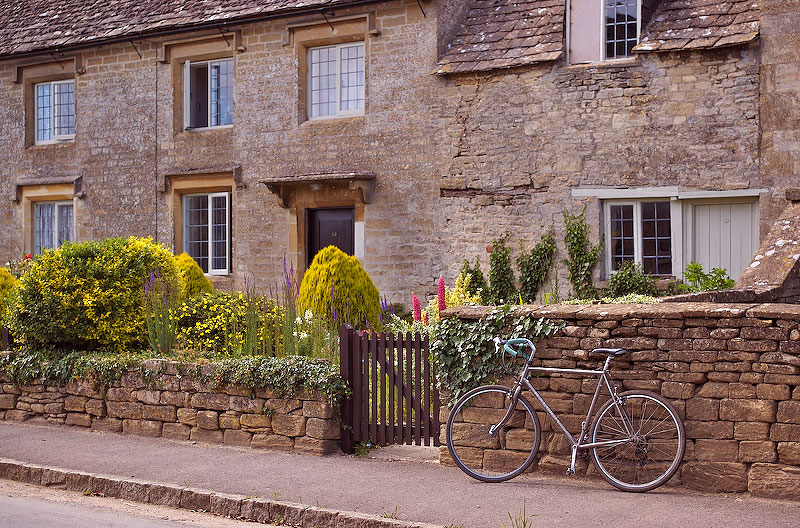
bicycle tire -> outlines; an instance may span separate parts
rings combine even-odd
[[[491,483],[505,481],[515,477],[524,472],[534,462],[541,440],[541,427],[534,407],[520,394],[517,403],[520,413],[512,417],[504,428],[493,437],[488,434],[491,426],[503,417],[508,408],[511,389],[497,385],[486,385],[474,389],[463,395],[453,407],[447,424],[446,441],[451,456],[456,465],[468,475],[478,480]],[[464,410],[472,407],[497,409],[495,413],[471,413]],[[489,423],[486,414],[496,417],[496,422]],[[508,434],[513,430],[512,437],[509,442]]]
[[[623,399],[625,412],[629,416],[638,438],[619,445],[591,448],[593,463],[602,477],[613,486],[627,492],[643,492],[652,490],[666,483],[677,471],[684,456],[686,435],[683,424],[677,412],[670,402],[660,395],[647,390],[630,390],[618,395]],[[614,400],[609,400],[598,413],[592,427],[591,434],[592,442],[629,439]]]

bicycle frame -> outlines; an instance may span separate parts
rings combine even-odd
[[[633,425],[622,405],[622,401],[610,383],[609,368],[612,356],[608,356],[601,370],[576,369],[547,367],[535,367],[530,365],[535,353],[535,347],[528,341],[531,351],[517,381],[512,388],[512,402],[503,418],[490,428],[489,435],[493,436],[495,432],[506,424],[512,415],[523,388],[527,388],[534,396],[570,442],[572,451],[571,464],[567,474],[574,474],[577,450],[624,444],[633,439],[635,434]],[[531,372],[539,372],[580,374],[586,376],[599,376],[598,382],[585,418],[581,425],[581,430],[578,436],[574,437],[539,393],[528,380],[527,375]],[[622,420],[629,439],[585,443],[588,432],[600,392],[603,385],[607,389]]]

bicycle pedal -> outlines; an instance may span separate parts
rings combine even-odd
[[[566,476],[570,477],[575,475],[575,471],[571,468],[567,468],[566,472]]]

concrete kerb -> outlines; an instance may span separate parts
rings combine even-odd
[[[202,511],[221,516],[254,522],[278,524],[303,528],[442,528],[437,525],[392,519],[352,512],[340,511],[287,502],[247,497],[241,495],[218,493],[212,491],[161,483],[151,483],[143,481],[42,466],[6,459],[0,459],[0,478],[35,485],[59,488],[149,504],[169,506],[196,511]]]

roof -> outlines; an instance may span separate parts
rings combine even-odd
[[[360,0],[0,0],[0,57],[31,52],[52,50],[128,37],[134,38],[151,33],[179,28],[232,21],[265,15],[312,10],[323,7],[353,4]]]
[[[565,8],[566,0],[465,0],[473,3],[466,13],[464,22],[451,46],[440,61],[435,72],[439,74],[484,71],[522,66],[559,59],[563,53]],[[758,37],[760,9],[757,0],[661,0],[647,25],[642,29],[640,42],[633,50],[637,52],[669,51],[685,49],[713,48],[745,43]]]
[[[560,58],[563,52],[565,5],[565,0],[465,0],[473,3],[467,11],[462,28],[441,60],[435,72],[440,74],[479,71],[516,67]]]
[[[721,2],[717,0],[661,0],[652,17],[650,22],[642,32],[639,44],[632,49],[636,52],[669,51],[688,49],[713,48],[741,44],[754,40],[758,37],[760,12],[758,0],[726,0]]]

